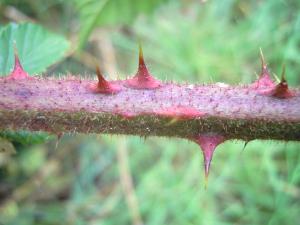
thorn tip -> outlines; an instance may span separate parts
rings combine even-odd
[[[295,96],[295,94],[293,91],[289,90],[288,85],[286,78],[286,71],[285,64],[283,64],[281,76],[281,81],[276,85],[275,85],[272,87],[262,90],[259,91],[260,94],[277,98],[282,99],[286,99]]]
[[[143,54],[143,51],[141,43],[139,43],[139,65],[140,67],[143,63],[144,67],[145,65]]]
[[[213,157],[213,154],[217,146],[225,141],[226,141],[225,137],[221,135],[213,134],[201,134],[191,139],[199,145],[202,151],[204,159],[204,169],[206,182],[207,182],[209,174],[211,162]]]
[[[126,80],[126,85],[131,88],[138,89],[153,89],[157,88],[161,86],[161,82],[155,79],[149,72],[146,65],[144,60],[142,47],[140,43],[139,45],[139,59],[138,70],[134,77]]]
[[[267,65],[265,61],[265,59],[261,48],[260,47],[260,52],[261,68],[261,72],[258,79],[251,85],[251,88],[258,89],[262,89],[269,88],[275,86],[275,85],[272,79],[271,78]]]
[[[111,83],[106,80],[105,79],[101,72],[100,68],[97,64],[96,66],[96,73],[98,80],[98,82],[95,86],[94,83],[91,87],[91,88],[94,93],[111,94],[116,94],[121,91],[121,87],[119,85]]]
[[[284,63],[282,67],[281,79],[281,83],[285,82],[286,84],[286,67]]]
[[[262,49],[260,47],[260,55],[261,63],[262,71],[267,68],[267,66],[265,62],[265,60]]]
[[[204,189],[206,190],[208,186],[208,175],[205,175],[204,182]]]

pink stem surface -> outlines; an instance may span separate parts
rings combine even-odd
[[[227,139],[240,139],[248,141],[255,139],[300,140],[300,89],[291,89],[295,96],[283,99],[261,94],[252,86],[231,86],[215,84],[205,85],[162,83],[159,88],[151,89],[137,89],[128,87],[125,81],[112,81],[111,83],[120,87],[122,91],[111,95],[95,93],[90,89],[91,84],[98,84],[92,80],[84,80],[72,77],[62,79],[52,78],[38,78],[30,79],[16,79],[0,78],[0,130],[18,130],[22,129],[34,131],[46,131],[54,133],[71,132],[125,134],[145,136],[163,136],[188,138],[203,134],[215,133]]]

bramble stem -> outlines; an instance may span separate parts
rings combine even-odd
[[[161,87],[152,90],[134,89],[125,86],[123,81],[111,82],[121,86],[122,90],[114,95],[108,95],[92,92],[89,87],[91,83],[96,83],[96,81],[80,80],[76,78],[56,79],[57,78],[11,79],[0,78],[0,130],[15,130],[46,131],[57,134],[65,132],[123,134],[145,136],[161,136],[190,138],[202,133],[216,133],[230,139],[240,139],[248,141],[254,139],[262,139],[291,140],[300,141],[300,90],[294,90],[295,96],[291,98],[283,99],[262,95],[249,86],[230,86],[222,84],[202,85],[163,83]],[[198,116],[191,112],[199,112]]]

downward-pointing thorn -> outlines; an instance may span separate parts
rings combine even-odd
[[[207,189],[208,183],[208,174],[206,175],[205,173],[204,184],[204,188]]]
[[[199,135],[191,139],[199,145],[202,151],[204,159],[204,163],[205,181],[205,186],[207,186],[207,182],[209,174],[210,166],[212,160],[213,154],[217,146],[222,143],[226,140],[222,135],[210,134],[202,134],[204,135]]]
[[[207,188],[208,182],[208,181],[210,166],[212,158],[211,158],[207,160],[203,160],[206,162],[204,162],[205,166],[204,164],[205,170],[205,175],[204,173],[205,177],[205,182],[204,186],[205,184],[205,189]]]
[[[245,141],[242,151],[244,151],[249,142],[250,141]]]

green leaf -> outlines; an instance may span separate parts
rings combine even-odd
[[[148,14],[152,12],[162,3],[168,0],[153,0],[149,1],[133,0],[74,0],[77,8],[79,12],[81,21],[81,27],[79,41],[79,48],[83,47],[93,29],[98,25],[104,26],[109,25],[130,24],[140,14]]]
[[[12,23],[0,28],[0,74],[5,75],[10,73],[13,67],[14,61],[14,42],[16,45],[21,63],[25,71],[31,74],[39,73],[44,71],[49,66],[55,63],[63,58],[70,45],[68,41],[63,37],[52,33],[46,30],[42,27],[38,25],[30,23],[17,24]]]
[[[38,132],[18,131],[17,132],[11,131],[0,131],[0,140],[6,139],[7,140],[16,144],[19,144],[25,146],[43,143],[50,139],[54,137],[54,136],[44,132]]]

